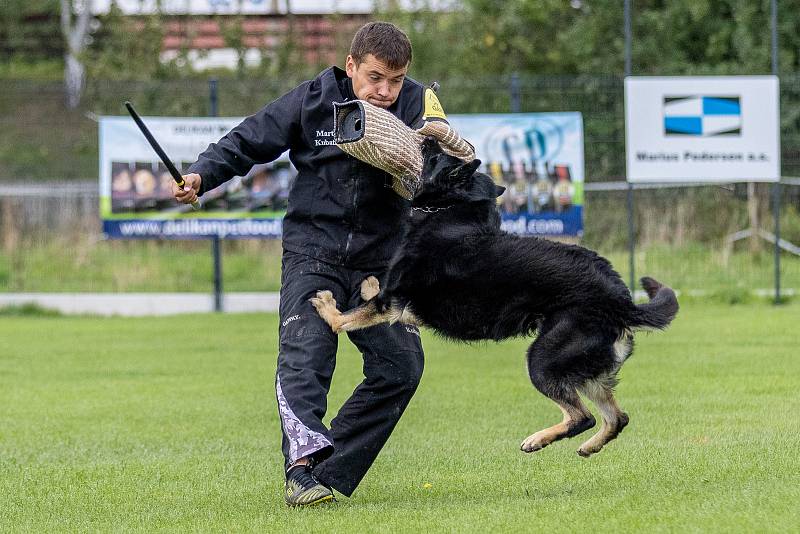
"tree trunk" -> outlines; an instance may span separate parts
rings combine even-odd
[[[66,98],[68,108],[73,109],[79,106],[83,91],[85,80],[85,69],[82,63],[72,54],[68,52],[65,56],[65,76]]]
[[[77,15],[73,25],[73,6],[71,0],[61,0],[61,24],[62,34],[66,42],[65,65],[65,79],[66,101],[68,108],[73,109],[79,105],[84,86],[85,76],[85,69],[79,58],[86,46],[91,9],[89,0],[74,0],[74,9]]]

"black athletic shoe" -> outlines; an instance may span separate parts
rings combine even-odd
[[[332,490],[321,483],[313,476],[311,466],[305,465],[298,465],[290,468],[287,473],[287,477],[285,487],[285,500],[288,506],[309,506],[329,502],[336,502]]]

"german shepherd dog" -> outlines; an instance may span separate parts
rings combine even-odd
[[[535,452],[562,438],[571,438],[595,426],[595,419],[579,397],[580,393],[597,405],[602,418],[601,430],[581,445],[577,452],[585,458],[597,452],[623,430],[629,420],[613,396],[617,373],[633,349],[633,331],[641,329],[665,329],[679,310],[674,291],[651,278],[640,279],[650,301],[636,306],[629,291],[608,261],[589,249],[534,237],[521,237],[501,231],[496,199],[504,190],[487,175],[476,171],[481,161],[467,163],[443,153],[434,137],[425,139],[422,149],[424,160],[421,188],[412,201],[412,212],[405,225],[405,234],[384,279],[379,282],[372,276],[362,283],[363,305],[341,314],[330,291],[320,291],[310,301],[324,320],[337,332],[360,329],[384,322],[401,322],[427,326],[446,338],[465,341],[502,339],[538,334],[527,351],[527,369],[534,387],[557,404],[563,413],[563,421],[531,435],[520,444],[523,452]]]

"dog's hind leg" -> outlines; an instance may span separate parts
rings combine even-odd
[[[582,393],[598,407],[602,418],[602,425],[599,431],[579,447],[577,453],[583,457],[587,457],[598,452],[610,441],[616,438],[629,422],[629,416],[620,409],[613,395],[613,388],[616,383],[616,376],[608,376],[588,381],[579,388]]]
[[[595,420],[591,413],[581,401],[576,389],[564,372],[570,365],[570,361],[578,355],[573,353],[581,350],[580,344],[572,343],[571,335],[572,327],[566,321],[542,332],[528,350],[528,370],[531,381],[538,390],[557,404],[563,413],[562,422],[537,432],[525,439],[521,445],[521,451],[532,452],[542,449],[554,441],[575,436],[595,426]]]
[[[597,360],[612,362],[610,371],[596,378],[588,380],[577,389],[596,405],[601,414],[602,422],[601,429],[581,446],[577,452],[580,456],[587,457],[598,452],[610,441],[616,438],[629,422],[629,416],[620,409],[613,395],[613,390],[617,383],[616,375],[622,365],[632,352],[633,348],[633,338],[629,332],[624,332],[612,346],[607,346],[597,356]]]
[[[535,452],[558,440],[575,436],[587,430],[595,425],[595,419],[583,404],[575,391],[569,391],[565,390],[561,399],[550,397],[557,403],[563,414],[563,418],[560,423],[539,431],[531,435],[523,441],[520,448],[524,452]]]

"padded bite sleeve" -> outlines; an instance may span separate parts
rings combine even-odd
[[[419,188],[423,163],[421,145],[425,137],[429,135],[436,137],[445,152],[466,161],[474,160],[474,148],[465,140],[445,121],[427,121],[417,130],[412,129],[388,111],[360,100],[334,104],[335,143],[345,152],[371,165],[387,172],[393,177],[392,186],[396,193],[406,199],[411,199]]]

